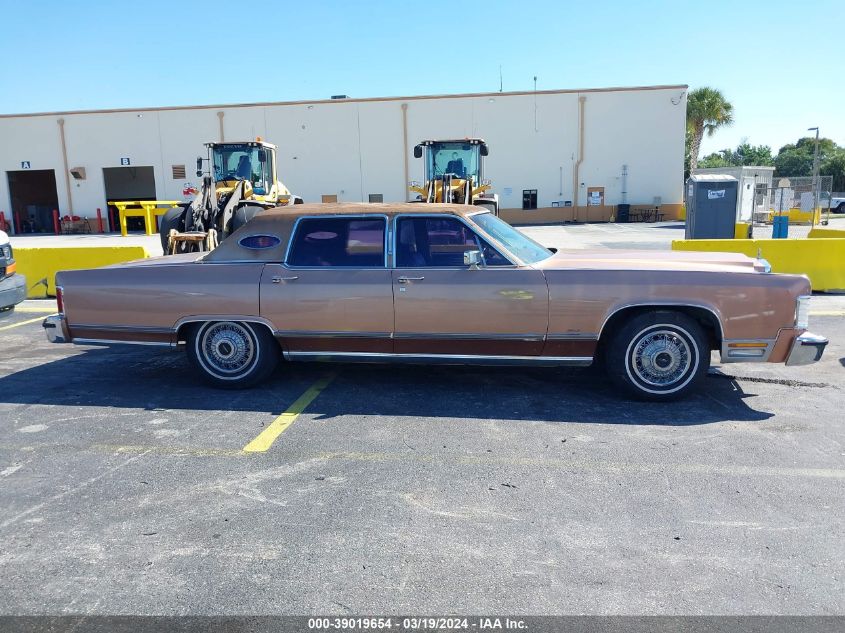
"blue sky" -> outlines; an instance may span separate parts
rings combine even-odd
[[[704,153],[737,144],[743,139],[777,149],[817,124],[824,135],[845,146],[845,82],[842,78],[845,5],[842,0],[697,2],[644,0],[568,2],[564,1],[345,2],[313,0],[309,2],[125,1],[31,2],[4,0],[0,59],[5,60],[0,87],[0,113],[329,98],[334,93],[358,97],[498,91],[501,64],[505,90],[531,90],[535,74],[540,89],[672,84],[707,85],[721,89],[736,107],[736,124],[704,142]]]

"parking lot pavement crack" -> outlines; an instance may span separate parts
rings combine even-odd
[[[818,388],[840,388],[836,385],[825,383],[810,382],[787,379],[758,377],[754,376],[741,376],[719,372],[711,372],[708,377],[713,378],[717,378],[729,380],[778,385],[793,387]]]
[[[50,504],[63,498],[72,495],[109,476],[118,471],[147,454],[147,451],[126,460],[114,467],[109,469],[94,477],[88,479],[70,489],[55,495],[43,502],[35,505],[7,519],[0,524],[0,529],[8,527],[25,517],[42,509]]]

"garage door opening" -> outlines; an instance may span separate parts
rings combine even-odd
[[[156,200],[156,193],[154,168],[149,166],[123,167],[103,168],[104,183],[107,203],[111,201],[125,201]],[[119,230],[117,208],[108,204],[108,213],[110,228],[113,232]],[[132,230],[144,230],[144,222],[142,218],[131,217],[127,219],[127,229]]]
[[[53,210],[59,209],[55,174],[55,170],[23,170],[7,172],[7,176],[10,194],[10,203],[16,233],[54,233],[54,227]]]

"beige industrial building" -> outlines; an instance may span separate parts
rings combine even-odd
[[[490,148],[483,177],[491,179],[505,219],[515,223],[605,221],[614,216],[616,204],[659,205],[666,219],[677,217],[682,204],[686,85],[358,99],[350,98],[310,101],[0,115],[0,208],[11,232],[53,232],[53,208],[66,215],[94,218],[98,207],[106,219],[108,200],[183,200],[190,185],[196,185],[196,157],[205,153],[203,142],[249,140],[259,137],[278,146],[279,178],[306,201],[399,201],[409,199],[408,182],[423,180],[423,162],[413,157],[413,145],[425,139],[484,137]]]

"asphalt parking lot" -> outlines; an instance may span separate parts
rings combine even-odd
[[[222,392],[203,387],[189,370],[184,354],[157,348],[104,348],[48,344],[39,323],[51,304],[30,301],[0,324],[0,611],[5,614],[186,614],[417,613],[634,614],[833,614],[845,611],[843,530],[845,322],[842,298],[815,297],[811,327],[832,339],[823,362],[807,368],[743,365],[715,367],[702,394],[672,405],[634,404],[622,399],[591,370],[291,364],[280,369],[270,383],[252,391]]]

